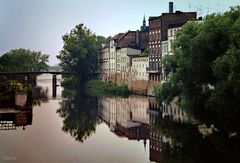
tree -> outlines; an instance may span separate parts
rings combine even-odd
[[[21,49],[18,49],[12,50],[4,54],[0,57],[0,71],[6,71],[4,72],[13,71],[41,71],[48,70],[48,66],[47,64],[49,56],[40,52],[32,51],[25,49],[19,48]]]
[[[87,28],[82,24],[80,24],[75,26],[75,28],[71,30],[70,34],[65,34],[62,38],[64,43],[63,48],[60,52],[60,54],[56,57],[61,61],[60,65],[64,71],[68,72],[73,73],[76,78],[77,76],[81,85],[85,82],[94,77],[97,69],[97,56],[98,50],[101,46],[101,42],[102,42],[106,39],[102,36],[97,36],[94,34]]]
[[[202,116],[207,116],[214,113],[215,120],[219,119],[219,125],[221,120],[225,119],[226,126],[224,126],[224,130],[231,132],[239,131],[240,126],[235,124],[240,124],[240,111],[239,107],[240,103],[240,50],[240,39],[240,7],[233,7],[230,11],[223,14],[214,14],[206,17],[206,20],[201,24],[192,22],[184,25],[177,35],[174,45],[174,55],[168,56],[164,59],[164,65],[167,76],[167,82],[159,87],[157,92],[160,98],[164,101],[168,101],[172,100],[176,97],[178,97],[178,103],[182,109],[190,110],[194,113],[201,113]],[[170,96],[164,95],[168,91]],[[220,124],[218,127],[221,128]]]

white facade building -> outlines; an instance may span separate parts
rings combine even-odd
[[[130,71],[130,59],[129,55],[130,56],[140,55],[141,54],[141,50],[131,48],[125,47],[127,48],[123,48],[117,49],[117,61],[116,59],[117,63],[117,73],[120,73],[122,78],[124,79],[128,79]]]
[[[100,54],[98,56],[98,62],[100,77],[104,80],[108,77],[109,73],[109,47],[108,45],[104,45],[104,46],[100,52]]]
[[[172,55],[173,53],[173,41],[174,41],[176,37],[176,33],[180,28],[181,30],[181,26],[179,27],[177,27],[169,28],[167,33],[168,35],[168,51],[169,55]]]
[[[113,40],[110,41],[109,54],[109,75],[112,76],[116,74],[116,48],[115,41]]]
[[[138,55],[140,56],[136,56],[132,57],[132,62],[131,71],[132,79],[135,80],[148,80],[148,74],[146,70],[146,69],[149,65],[149,58],[148,56],[144,56]]]
[[[165,56],[169,54],[168,49],[168,40],[164,41],[162,41],[162,58],[164,59]],[[166,76],[164,68],[163,63],[161,63],[162,71],[162,78],[161,83],[165,82],[166,80]]]

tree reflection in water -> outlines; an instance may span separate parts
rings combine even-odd
[[[61,105],[57,112],[62,119],[63,117],[63,125],[62,130],[67,133],[70,133],[71,136],[75,138],[76,141],[78,141],[82,142],[88,138],[91,134],[95,132],[96,128],[96,126],[99,122],[98,115],[98,108],[97,104],[98,104],[97,98],[84,96],[80,96],[76,95],[75,98],[70,98],[66,100],[64,100],[59,104]]]
[[[48,89],[44,89],[40,86],[35,86],[34,88],[33,86],[32,93],[32,100],[33,98],[32,102],[33,106],[36,105],[40,106],[42,102],[43,103],[47,103],[49,101],[48,98]]]
[[[209,123],[210,120],[206,118],[210,118],[209,116],[205,116],[205,121],[203,117],[201,117],[201,124],[198,120],[194,123],[180,122],[174,121],[171,116],[159,116],[156,121],[155,128],[162,136],[162,162],[182,162],[187,163],[198,162],[200,163],[205,162],[240,162],[240,156],[239,154],[240,150],[240,140],[239,135],[238,128],[234,128],[236,132],[232,133],[225,129],[227,126],[224,120],[220,121],[221,120],[216,118],[211,118],[212,124]],[[220,122],[222,122],[222,127],[217,128],[213,121],[216,120],[217,126],[220,126]],[[229,127],[233,132],[233,126]]]

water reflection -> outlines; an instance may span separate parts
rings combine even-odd
[[[5,110],[1,109],[0,114],[0,130],[16,130],[18,128],[23,128],[21,129],[25,130],[27,125],[32,125],[32,110],[30,111],[18,111],[11,109],[11,111],[8,107],[7,111],[5,108]]]
[[[99,99],[99,107],[98,109],[100,118],[104,120],[108,125],[111,131],[120,137],[126,137],[130,140],[137,140],[144,139],[144,144],[146,147],[146,142],[149,138],[150,141],[149,146],[149,151],[150,155],[149,157],[150,161],[161,162],[161,136],[153,126],[155,122],[156,117],[161,113],[161,106],[156,102],[154,98],[150,97],[132,96],[126,99],[122,98],[103,98]]]
[[[239,154],[240,149],[239,146],[239,136],[235,134],[231,136],[224,131],[222,131],[214,127],[214,124],[206,125],[203,120],[203,118],[201,122],[195,119],[193,122],[186,121],[186,118],[182,117],[180,121],[176,119],[178,119],[176,115],[164,115],[162,112],[162,116],[158,116],[156,119],[155,128],[157,133],[153,133],[153,135],[159,135],[159,139],[161,143],[161,152],[158,153],[163,157],[159,158],[163,162],[183,162],[187,163],[194,162],[239,162],[240,159]],[[171,113],[176,113],[175,111]],[[221,122],[224,124],[224,121]]]
[[[99,105],[98,110],[100,118],[108,125],[111,131],[120,137],[126,137],[130,140],[138,140],[142,139],[145,140],[149,139],[149,157],[150,161],[161,162],[239,162],[240,158],[239,153],[240,150],[239,137],[236,132],[234,133],[223,131],[215,127],[214,123],[208,124],[207,117],[205,117],[206,123],[202,117],[201,121],[192,116],[195,114],[188,114],[180,108],[173,102],[167,105],[157,103],[154,98],[134,96],[130,96],[128,99],[120,98],[100,98],[98,104]],[[224,121],[222,121],[224,127]]]
[[[44,89],[43,87],[39,86],[35,86],[34,88],[33,86],[32,93],[32,100],[33,98],[32,103],[33,105],[37,105],[40,106],[42,102],[43,103],[47,103],[49,101],[48,94],[48,88],[46,88]]]
[[[33,107],[35,105],[41,105],[41,103],[45,103],[48,102],[47,93],[48,91],[39,86],[37,86],[33,83],[25,83],[27,82],[23,80],[16,80],[17,76],[14,80],[9,80],[12,78],[1,77],[0,87],[1,91],[0,110],[0,130],[16,130],[17,128],[21,128],[25,130],[27,125],[32,125]],[[27,87],[31,89],[26,89],[26,90],[20,87]]]
[[[82,142],[88,138],[91,134],[95,132],[96,128],[96,126],[99,122],[97,115],[98,115],[97,104],[97,100],[96,98],[92,98],[88,97],[90,98],[82,98],[78,100],[70,99],[72,100],[63,100],[60,104],[61,107],[57,110],[57,112],[62,119],[63,117],[63,124],[62,131],[67,132],[65,133],[70,133],[71,136],[75,138],[75,140]]]
[[[15,106],[14,92],[9,93],[11,102],[0,103],[0,130],[17,130],[14,132],[1,132],[1,139],[2,151],[4,151],[13,144],[18,144],[24,140],[27,134],[29,142],[24,142],[30,146],[38,141],[37,145],[32,145],[32,151],[37,151],[35,156],[39,159],[44,156],[38,156],[39,153],[44,153],[46,144],[51,144],[51,150],[44,154],[48,158],[52,158],[47,162],[57,162],[56,160],[64,162],[74,162],[73,158],[78,157],[81,162],[96,162],[100,157],[102,162],[146,162],[150,161],[162,163],[175,162],[193,163],[204,162],[239,162],[240,158],[239,154],[240,150],[239,129],[236,116],[233,116],[233,121],[229,120],[231,116],[205,110],[186,112],[181,109],[173,102],[169,104],[158,104],[153,97],[131,96],[129,98],[111,97],[102,97],[100,98],[83,95],[80,90],[68,93],[74,93],[74,97],[69,94],[68,98],[57,100],[51,98],[51,79],[47,84],[44,76],[33,90],[27,94],[27,103],[23,106]],[[93,154],[89,157],[78,154],[83,152]],[[21,157],[21,153],[16,150],[12,152]],[[38,151],[35,147],[42,146],[42,150]],[[27,149],[22,153],[32,153]],[[10,138],[14,143],[5,141]],[[29,129],[23,132],[17,129]],[[14,150],[9,148],[7,151],[10,153]],[[35,106],[34,118],[32,111]],[[33,120],[37,125],[32,125]],[[50,151],[56,151],[53,155]],[[0,89],[6,88],[3,85]],[[54,140],[51,138],[57,135]],[[66,161],[67,158],[72,161]]]
[[[137,140],[144,139],[146,143],[146,139],[148,139],[149,133],[148,127],[149,123],[149,116],[147,111],[148,109],[148,99],[143,97],[131,96],[130,97],[126,99],[122,98],[100,98],[99,100],[98,111],[100,118],[106,122],[112,132],[121,137],[127,137],[128,139],[132,139]]]

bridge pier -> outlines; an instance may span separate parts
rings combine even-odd
[[[52,97],[55,98],[56,98],[57,90],[57,76],[54,74],[52,77]]]

